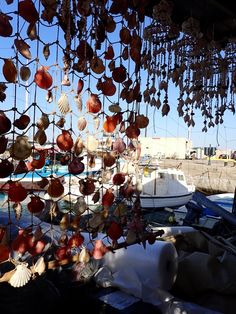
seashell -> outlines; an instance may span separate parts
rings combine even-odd
[[[101,101],[100,102],[99,98],[97,94],[91,94],[87,101],[86,102],[86,108],[89,113],[93,113],[95,114],[99,112],[101,110],[102,106]]]
[[[10,155],[13,158],[17,160],[23,160],[28,158],[31,154],[32,150],[32,146],[29,144],[27,136],[18,136],[15,141],[9,149]]]
[[[87,135],[86,139],[85,137],[84,145],[86,149],[90,152],[95,152],[97,150],[99,143],[98,138],[97,140],[94,136],[90,135]]]
[[[70,218],[68,214],[64,214],[59,224],[61,230],[63,231],[67,229],[69,227],[70,223]]]
[[[56,122],[56,126],[60,127],[58,128],[63,128],[66,121],[64,117],[62,117]]]
[[[90,255],[87,249],[83,246],[81,251],[79,255],[79,258],[78,259],[80,263],[88,263],[90,259]]]
[[[46,60],[48,59],[50,55],[50,51],[49,44],[45,44],[43,48],[43,54]]]
[[[88,224],[89,228],[95,229],[97,228],[104,223],[104,218],[102,214],[100,213],[96,213],[89,219]]]
[[[41,118],[37,121],[36,125],[39,129],[44,130],[46,130],[49,126],[50,122],[47,114],[43,113],[42,114]]]
[[[106,167],[110,167],[114,165],[116,161],[116,160],[115,156],[111,153],[109,152],[105,152],[103,156],[103,162]]]
[[[112,137],[109,136],[106,140],[105,145],[106,143],[106,147],[110,149],[112,146],[113,141]]]
[[[112,73],[112,76],[115,82],[120,83],[121,83],[126,80],[127,74],[126,69],[122,64],[121,66],[114,69]]]
[[[35,274],[33,273],[38,273],[40,275],[44,273],[46,269],[46,265],[44,259],[44,258],[42,255],[37,261],[31,268],[32,273]]]
[[[28,264],[23,263],[16,266],[15,271],[12,277],[10,278],[9,283],[12,286],[16,288],[22,287],[28,283],[31,277],[31,273],[30,269],[27,268]]]
[[[58,135],[56,139],[56,142],[59,148],[64,151],[68,151],[71,150],[74,144],[73,141],[73,139],[69,131],[65,130],[62,130],[62,134]]]
[[[30,117],[27,115],[21,115],[19,119],[16,119],[13,123],[14,126],[21,130],[23,130],[27,127],[30,122]]]
[[[56,178],[54,178],[50,180],[49,185],[47,190],[47,194],[48,193],[50,197],[55,198],[62,196],[64,192],[64,187],[60,181],[60,179]]]
[[[66,94],[64,93],[62,93],[61,96],[58,101],[58,105],[60,112],[64,115],[66,115],[70,110],[70,108],[68,98]]]
[[[10,131],[12,124],[11,125],[11,120],[7,117],[3,111],[0,111],[0,135],[2,135],[8,132],[9,131]]]
[[[0,15],[0,36],[4,37],[8,37],[11,36],[13,29],[9,21],[10,20],[13,18],[1,12]]]
[[[19,221],[21,217],[22,213],[22,207],[21,203],[18,202],[13,204],[13,208],[16,220]]]
[[[68,74],[65,74],[63,79],[61,83],[62,86],[70,86],[71,85]]]
[[[21,66],[20,71],[20,77],[23,81],[27,81],[29,78],[31,74],[31,71],[29,67],[25,66]]]
[[[32,56],[31,57],[31,53],[29,49],[30,47],[24,40],[20,39],[15,39],[14,42],[14,44],[19,53],[24,57],[29,60],[31,60]]]
[[[94,117],[93,121],[94,123],[94,129],[97,130],[98,130],[100,125],[100,121],[99,117]]]
[[[27,191],[20,182],[17,182],[11,181],[9,184],[8,196],[9,200],[16,203],[21,202],[27,197]]]
[[[81,154],[83,150],[84,146],[82,139],[79,137],[76,139],[76,141],[74,145],[74,152],[77,156]]]
[[[2,71],[5,78],[9,83],[15,83],[17,79],[17,70],[15,66],[15,65],[11,59],[4,59],[4,63]]]
[[[114,201],[115,195],[114,197],[113,191],[110,187],[109,189],[107,189],[105,193],[102,197],[102,205],[104,206],[108,206],[108,207],[112,206],[112,205]]]
[[[34,81],[37,85],[38,86],[43,89],[47,89],[46,90],[50,88],[53,82],[51,74],[47,71],[48,67],[41,66],[37,71],[35,74],[34,79]]]
[[[45,98],[48,103],[51,103],[53,101],[53,97],[52,90],[48,90]]]
[[[7,138],[3,135],[1,136],[0,137],[0,154],[3,154],[5,151],[7,147],[8,142],[8,138]]]
[[[84,163],[83,163],[80,161],[84,158],[78,157],[74,157],[72,161],[69,163],[68,168],[69,173],[73,174],[74,175],[78,175],[82,173],[84,171],[85,167]]]
[[[83,196],[79,196],[77,199],[76,203],[74,204],[72,209],[75,214],[80,215],[84,213],[87,209],[88,207],[86,202]]]
[[[123,139],[122,139],[118,137],[119,138],[116,138],[112,145],[112,150],[115,152],[120,153],[120,154],[124,152],[126,148],[126,144],[124,143]]]
[[[148,117],[147,117],[142,114],[138,115],[135,118],[135,123],[138,128],[146,128],[148,126],[149,122],[149,121]]]
[[[105,122],[104,120],[103,128],[105,132],[110,133],[114,132],[115,128],[116,130],[117,123],[116,118],[113,117],[115,116],[107,116]]]
[[[78,59],[85,60],[91,60],[93,57],[93,50],[89,44],[84,40],[80,40],[79,46],[78,46],[76,50],[77,56],[80,58]]]
[[[18,174],[27,173],[28,171],[28,169],[26,163],[22,160],[20,160],[14,171],[14,174]]]
[[[33,23],[29,24],[28,28],[27,29],[27,34],[29,38],[29,39],[33,41],[33,40],[37,39],[37,32],[36,25],[35,23],[31,24]]]
[[[135,125],[137,124],[132,124],[128,127],[127,127],[125,132],[128,138],[132,139],[134,138],[138,138],[138,137],[140,134],[140,129]]]
[[[121,112],[121,108],[118,103],[116,103],[111,105],[110,105],[108,109],[110,109],[108,110],[114,113],[118,113]]]
[[[110,170],[103,170],[101,174],[101,182],[102,184],[109,183],[109,182],[111,179],[112,175],[112,171]]]
[[[79,112],[81,112],[83,107],[82,99],[81,95],[76,95],[74,98],[74,100],[77,106]]]
[[[114,57],[114,51],[112,46],[110,45],[104,55],[104,58],[107,60],[112,60]]]
[[[84,85],[84,81],[81,79],[79,79],[77,86],[77,95],[78,95],[82,92]]]
[[[18,3],[18,12],[19,16],[20,16],[28,22],[32,24],[35,24],[39,18],[39,15],[32,0],[24,0]]]
[[[34,137],[34,141],[40,144],[40,145],[44,145],[46,143],[47,139],[47,137],[45,131],[41,129],[40,129],[35,133]]]
[[[0,178],[5,178],[9,176],[13,173],[14,169],[14,166],[12,162],[11,162],[7,159],[0,159]]]
[[[94,193],[95,189],[95,187],[94,180],[88,177],[87,179],[80,179],[79,182],[79,190],[81,193],[81,194],[85,195],[89,195],[93,193]]]
[[[94,73],[98,74],[102,74],[105,70],[105,67],[102,60],[100,58],[96,57],[94,57],[91,61],[90,63],[91,69]]]
[[[78,120],[77,126],[78,126],[79,131],[83,131],[86,127],[87,126],[87,122],[85,118],[84,117],[80,117]]]

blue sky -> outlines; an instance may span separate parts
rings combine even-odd
[[[206,133],[201,131],[203,127],[203,118],[199,110],[195,110],[195,126],[189,130],[182,117],[179,117],[176,109],[177,105],[178,91],[174,86],[170,86],[169,91],[169,104],[171,108],[168,116],[162,117],[160,110],[156,110],[143,102],[140,105],[140,112],[144,114],[148,113],[149,121],[149,125],[146,131],[142,131],[141,136],[162,137],[190,137],[195,147],[201,146],[202,147],[211,145],[224,149],[236,149],[236,133],[235,116],[230,112],[226,112],[224,118],[224,123],[218,127],[210,128]],[[12,47],[14,42],[14,38],[6,38],[1,37],[0,44],[0,57],[5,58],[9,58],[14,57],[14,51]],[[57,101],[61,92],[68,92],[72,87],[76,88],[77,78],[74,78],[74,84],[70,87],[60,87],[61,74],[58,76],[61,70],[56,67],[51,67],[50,72],[54,79],[54,84],[58,84],[59,87],[57,91],[56,97]],[[41,109],[47,113],[52,112],[57,106],[57,102],[49,104],[45,101],[46,92],[37,88],[37,102]],[[46,43],[53,43],[56,39],[57,27],[48,28],[40,25],[40,38]],[[15,95],[15,89],[14,84],[8,84],[7,95],[7,100],[0,104],[2,110],[11,109]],[[51,65],[55,63],[56,49],[56,45],[50,46],[51,54],[47,62],[42,55],[43,44],[39,43],[40,63],[44,65]],[[25,88],[18,86],[16,95],[17,105],[18,109],[22,112],[25,108],[26,97]],[[74,94],[69,95],[73,112],[72,117],[74,127],[80,114],[76,109],[73,100]],[[15,11],[15,4],[6,5],[5,0],[3,5],[1,2],[1,10],[5,13]],[[28,99],[29,105],[34,101],[35,83],[29,88]],[[26,38],[26,30],[29,23],[25,23],[20,18],[20,26],[22,38]],[[33,59],[36,55],[37,41],[27,41],[30,47]],[[32,73],[30,83],[36,70],[36,65],[34,61],[30,66]],[[106,109],[111,104],[105,99],[102,99]],[[115,43],[118,31],[112,35],[112,39]],[[91,78],[91,85],[95,92],[97,92],[96,88],[92,84],[96,82]],[[124,102],[120,100],[120,104],[124,110],[127,106]],[[62,64],[61,59],[63,57],[59,48],[59,56],[60,66]],[[92,129],[92,121],[91,117],[87,117],[90,126]],[[27,59],[20,57],[21,61],[26,64]],[[3,67],[3,60],[0,59],[0,67]],[[87,97],[84,94],[83,99],[84,105]],[[118,99],[116,95],[112,100],[116,102]],[[14,26],[16,22],[14,18],[11,22]],[[146,74],[144,71],[141,78],[145,78]],[[62,34],[59,40],[64,41]],[[32,116],[32,109],[28,114]],[[85,83],[88,83],[88,79],[85,79]],[[146,84],[145,79],[142,84]],[[148,25],[148,19],[145,24]],[[116,44],[113,48],[116,49]]]

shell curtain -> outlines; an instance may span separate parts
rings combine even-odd
[[[10,222],[14,218],[19,229],[17,236],[9,238],[5,244],[0,237],[0,245],[4,248],[0,261],[4,261],[13,251],[17,257],[16,271],[26,273],[29,281],[32,274],[19,263],[35,256],[47,255],[48,241],[40,230],[40,223],[34,221],[35,216],[48,212],[47,223],[60,226],[60,237],[54,244],[51,258],[60,261],[78,257],[79,262],[89,261],[90,257],[101,258],[108,249],[95,240],[93,251],[83,247],[84,240],[81,232],[86,230],[91,236],[91,242],[101,230],[106,235],[112,248],[116,248],[122,236],[126,245],[145,240],[152,242],[155,236],[146,230],[146,223],[142,216],[139,201],[141,189],[138,170],[138,162],[141,151],[139,137],[149,125],[148,107],[152,106],[161,111],[163,117],[172,109],[168,99],[168,86],[173,83],[179,91],[177,110],[188,126],[194,126],[194,115],[196,110],[200,110],[204,119],[203,132],[222,122],[226,109],[235,114],[234,100],[236,80],[234,43],[227,43],[223,55],[216,41],[207,41],[201,33],[198,22],[190,17],[181,25],[175,25],[171,18],[173,3],[163,0],[153,7],[152,18],[144,16],[150,1],[102,0],[85,1],[79,0],[6,0],[0,15],[0,36],[5,48],[0,50],[0,167],[1,189],[7,196],[5,204]],[[21,227],[21,220],[26,213],[32,217],[29,227]],[[88,211],[89,200],[95,205],[96,210]],[[97,159],[101,162],[100,171],[95,173]],[[46,166],[51,171],[46,177],[42,172]],[[65,198],[68,202],[66,209],[60,204]],[[25,180],[30,173],[32,180],[25,185]],[[121,159],[125,161],[121,170],[118,166]],[[86,212],[90,214],[85,222],[83,217]],[[63,165],[63,174],[59,171]]]

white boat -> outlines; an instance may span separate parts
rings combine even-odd
[[[195,185],[187,183],[184,172],[180,169],[172,168],[162,169],[158,167],[147,166],[143,168],[141,179],[142,183],[142,191],[140,195],[141,205],[141,209],[151,209],[162,208],[166,207],[175,208],[186,204],[190,201],[195,190]]]

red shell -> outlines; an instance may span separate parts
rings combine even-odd
[[[15,202],[22,202],[27,196],[27,190],[24,188],[20,182],[10,182],[9,185],[8,196],[10,201]]]
[[[2,135],[6,133],[11,129],[11,125],[12,125],[10,120],[5,114],[3,111],[0,111],[0,135]]]
[[[103,206],[107,206],[109,207],[113,204],[114,198],[115,198],[113,193],[111,189],[108,189],[105,193],[102,198],[102,204]]]
[[[35,7],[33,2],[30,0],[24,0],[20,2],[19,1],[18,8],[18,14],[28,22],[32,24],[35,24],[39,18],[39,15]]]
[[[82,245],[84,241],[84,237],[79,233],[77,234],[72,235],[72,237],[68,240],[67,247],[71,248],[74,247],[78,247]]]
[[[69,164],[68,167],[69,173],[74,174],[72,175],[77,175],[81,174],[84,170],[85,168],[84,163],[81,162],[81,159],[83,158],[76,157],[78,158],[74,158]]]
[[[121,83],[126,80],[127,72],[126,74],[126,69],[122,64],[121,66],[114,69],[112,73],[112,76],[114,80],[115,81],[119,83]]]
[[[0,262],[2,262],[8,259],[10,254],[10,251],[9,247],[5,245],[0,243]]]
[[[56,198],[61,196],[64,192],[64,187],[58,178],[53,178],[49,183],[48,190],[47,188],[47,192],[51,197],[55,197]]]
[[[5,178],[9,176],[13,173],[14,169],[14,165],[10,161],[6,159],[2,159],[1,161],[0,159],[0,178]]]
[[[3,13],[0,13],[0,36],[4,37],[8,37],[11,36],[13,29],[9,21],[9,20],[13,19],[7,15]]]
[[[34,82],[41,88],[46,90],[50,88],[53,82],[51,74],[47,71],[46,67],[43,67],[43,66],[39,68],[35,74],[34,78]]]
[[[74,145],[73,140],[69,131],[65,130],[62,130],[62,134],[58,135],[56,142],[59,148],[64,151],[68,151],[72,149],[73,145]]]
[[[78,47],[77,46],[77,50],[76,50],[78,58],[82,60],[91,60],[93,57],[93,50],[89,44],[84,40],[81,40]]]
[[[28,210],[32,213],[34,214],[37,213],[41,212],[44,208],[45,206],[44,202],[41,200],[39,196],[33,196],[32,195],[31,200],[27,205]]]
[[[79,180],[79,191],[84,195],[89,195],[93,193],[94,193],[95,189],[95,187],[94,180],[89,178],[86,180],[83,179]]]
[[[58,247],[55,252],[55,257],[57,260],[61,260],[69,258],[70,255],[67,247],[65,246],[61,246],[63,247]]]
[[[91,113],[92,113],[96,114],[97,113],[101,110],[102,106],[101,101],[99,99],[97,94],[91,94],[87,101],[86,102],[86,107],[88,112]]]
[[[140,134],[140,130],[135,124],[131,124],[130,126],[126,128],[126,132],[125,132],[128,138],[132,139],[134,138],[138,138],[138,137]]]
[[[0,136],[0,154],[3,154],[5,151],[7,147],[8,139],[9,138],[7,138],[3,135],[4,136]]]
[[[79,79],[77,86],[77,94],[80,94],[82,92],[84,85],[84,81],[81,79]]]
[[[117,223],[113,221],[109,227],[107,231],[107,235],[114,241],[118,240],[122,235],[123,233],[123,231],[120,225],[120,224]]]
[[[113,177],[113,184],[116,185],[120,185],[124,183],[126,178],[125,179],[125,174],[121,172],[120,173],[116,173]]]
[[[116,118],[115,120],[113,116],[107,116],[105,121],[103,125],[103,127],[104,131],[108,133],[112,133],[116,128],[117,123]]]
[[[110,45],[105,53],[104,59],[105,58],[107,60],[112,60],[114,57],[114,51],[112,46]]]
[[[111,153],[107,152],[103,155],[103,160],[104,164],[106,167],[110,167],[115,164],[116,158],[115,160],[115,155],[114,157]]]

